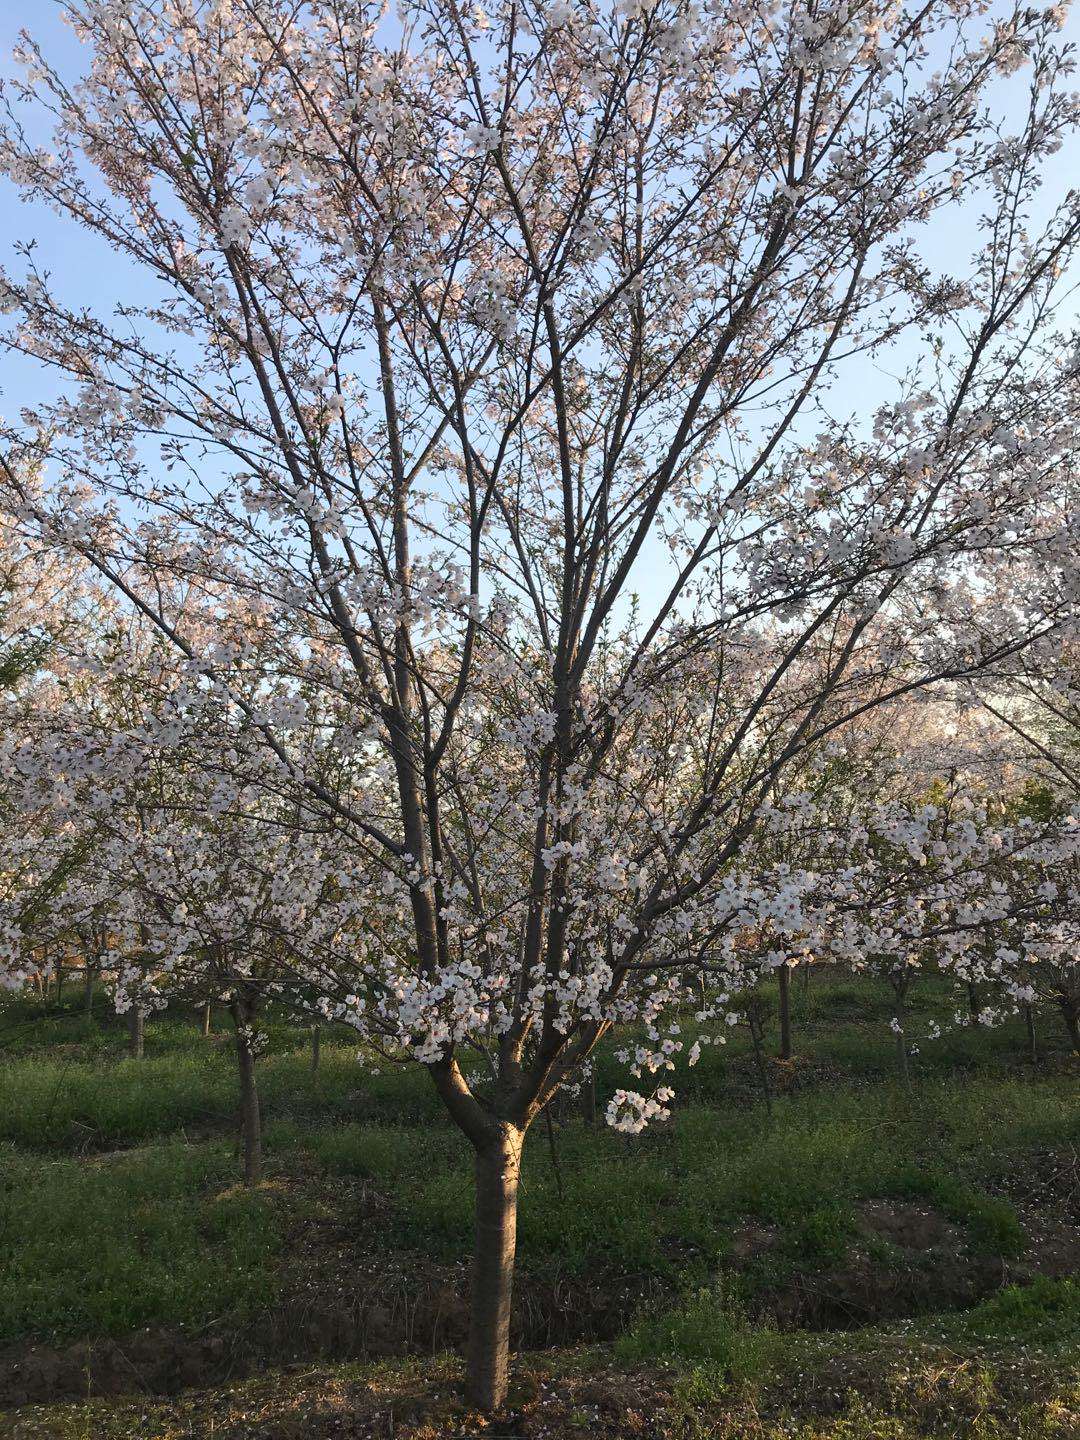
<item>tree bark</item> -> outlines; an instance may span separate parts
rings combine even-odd
[[[204,1038],[208,1038],[211,1034],[212,1022],[212,1003],[208,1000],[203,1007],[202,1024],[202,1034]]]
[[[973,980],[968,980],[967,985],[969,1016],[969,1024],[976,1029],[980,1026],[980,1017],[981,1005],[977,985]]]
[[[487,1413],[499,1409],[506,1399],[509,1370],[509,1337],[512,1283],[515,1254],[518,1191],[523,1133],[510,1124],[501,1124],[492,1140],[477,1150],[475,1165],[476,1212],[466,1390],[468,1401]]]
[[[895,1041],[898,1069],[901,1082],[906,1089],[910,1082],[908,1055],[906,1038],[902,1029],[895,1034]],[[895,1018],[902,1024],[902,1016],[898,1013]]]
[[[1080,1005],[1070,1000],[1062,999],[1061,1006],[1063,1017],[1070,1039],[1074,1053],[1080,1056]]]
[[[1038,1048],[1033,1006],[1029,1003],[1024,1006],[1025,1021],[1028,1041],[1029,1057],[1033,1064],[1038,1063]]]
[[[893,972],[891,979],[895,997],[893,1022],[895,1026],[895,1044],[898,1069],[901,1082],[906,1090],[910,1085],[910,1076],[907,1041],[904,1029],[906,998],[911,982],[911,971],[905,967]]]
[[[589,1075],[582,1080],[581,1096],[582,1110],[582,1117],[587,1125],[594,1126],[597,1122],[597,1108],[595,1071],[590,1071]]]
[[[230,1006],[235,1028],[241,1099],[241,1118],[244,1184],[249,1187],[259,1184],[262,1176],[261,1117],[255,1070],[255,1057],[247,1036],[254,1017],[251,1007],[241,1001],[234,1001]]]
[[[320,1026],[316,1025],[311,1027],[311,1068],[313,1073],[318,1072],[320,1064],[321,1034],[321,1030]]]
[[[138,1005],[133,1005],[129,1010],[127,1015],[128,1033],[128,1051],[130,1058],[137,1059],[143,1058],[144,1052],[144,1040],[145,1018]]]
[[[89,1018],[93,1012],[93,998],[95,967],[88,960],[85,967],[84,976],[84,1013]]]
[[[772,1095],[767,1063],[764,1052],[761,1017],[755,1009],[748,1014],[748,1026],[751,1037],[755,1062],[766,1108],[767,1115],[772,1119]]]
[[[780,1058],[786,1061],[791,1059],[793,1054],[791,1016],[791,971],[789,965],[785,964],[780,967],[778,976],[779,988]]]

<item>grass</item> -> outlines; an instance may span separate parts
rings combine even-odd
[[[11,1153],[4,1155],[0,1199],[0,1343],[31,1334],[54,1338],[120,1334],[150,1323],[196,1326],[223,1312],[239,1319],[272,1299],[281,1235],[271,1192],[238,1190],[231,1147],[220,1143],[191,1146],[165,1141],[127,1154],[84,1164],[66,1157],[45,1162]]]
[[[616,1366],[671,1370],[677,1377],[667,1398],[688,1437],[699,1423],[715,1425],[719,1397],[755,1387],[772,1395],[794,1364],[818,1365],[830,1342],[823,1336],[784,1335],[747,1319],[761,1297],[795,1277],[845,1266],[854,1246],[883,1270],[910,1262],[888,1241],[865,1237],[859,1207],[872,1199],[925,1206],[956,1225],[971,1257],[1024,1258],[1025,1224],[1007,1194],[1039,1153],[1071,1153],[1080,1143],[1075,1067],[1048,1025],[1043,1066],[1029,1066],[1022,1027],[958,1031],[914,1058],[910,1088],[896,1083],[885,987],[821,977],[794,987],[798,1061],[774,1066],[771,1116],[763,1106],[745,1037],[737,1034],[673,1078],[679,1100],[672,1123],[631,1138],[569,1118],[557,1127],[557,1166],[540,1125],[526,1144],[518,1235],[522,1291],[541,1278],[605,1284],[604,1276],[652,1280],[672,1299],[635,1319],[613,1348]],[[123,1027],[101,1007],[87,1018],[77,995],[63,1011],[19,999],[0,1013],[0,1343],[124,1335],[144,1325],[238,1327],[304,1279],[305,1241],[317,1212],[337,1219],[334,1260],[346,1285],[360,1255],[370,1275],[385,1258],[401,1269],[467,1257],[473,1226],[471,1156],[421,1069],[366,1068],[348,1036],[324,1033],[320,1070],[312,1073],[307,1032],[277,1017],[259,1067],[268,1183],[252,1193],[237,1188],[236,1081],[230,1033],[223,1027],[204,1039],[192,1017],[164,1015],[148,1022],[145,1059],[127,1060]],[[1080,1351],[1080,1302],[1075,1281],[1040,1279],[1034,1286],[1006,1288],[971,1310],[909,1322],[903,1343],[943,1343],[981,1354],[986,1346],[1055,1347],[1072,1362]],[[849,1407],[846,1425],[792,1410],[786,1436],[817,1440],[905,1440],[917,1434],[890,1399],[867,1419]],[[918,1023],[947,1017],[953,998],[929,983],[916,988],[912,1011]],[[770,1238],[767,1253],[742,1266],[739,1281],[726,1277],[739,1236],[755,1227]],[[600,1098],[626,1079],[609,1046],[598,1057]],[[998,1421],[985,1418],[972,1440],[996,1440]],[[374,1220],[357,1206],[369,1194],[379,1198]],[[1044,1416],[1030,1433],[1057,1439]]]
[[[658,1314],[643,1315],[615,1343],[615,1357],[624,1364],[634,1366],[653,1361],[699,1372],[708,1372],[712,1387],[761,1381],[777,1364],[783,1352],[783,1339],[775,1330],[751,1323],[731,1285],[716,1283],[689,1293],[678,1304]]]
[[[218,1390],[191,1390],[172,1398],[101,1399],[24,1409],[8,1429],[0,1415],[0,1435],[6,1440],[223,1440],[327,1440],[332,1437],[375,1437],[379,1440],[461,1440],[474,1436],[514,1436],[518,1440],[852,1440],[1074,1440],[1080,1415],[1080,1375],[1056,1360],[996,1366],[975,1352],[914,1342],[883,1330],[866,1337],[822,1337],[787,1347],[763,1377],[750,1382],[726,1380],[708,1361],[676,1369],[626,1357],[613,1364],[609,1353],[597,1347],[530,1357],[518,1366],[507,1419],[492,1426],[460,1400],[460,1364],[448,1355],[360,1364],[317,1364],[240,1380]]]
[[[938,1333],[953,1335],[960,1340],[1022,1343],[1043,1348],[1075,1350],[1080,1344],[1080,1279],[1039,1276],[1029,1285],[1007,1287],[967,1312],[938,1320]]]

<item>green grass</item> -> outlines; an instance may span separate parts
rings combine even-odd
[[[148,1323],[198,1325],[218,1316],[241,1318],[272,1299],[281,1236],[272,1193],[236,1189],[232,1147],[220,1144],[186,1145],[170,1141],[88,1163],[65,1158],[44,1161],[8,1153],[2,1157],[0,1191],[0,1342],[29,1334],[63,1338],[82,1335],[120,1334]]]
[[[634,1140],[574,1122],[562,1128],[557,1139],[563,1198],[542,1129],[532,1131],[526,1149],[518,1240],[523,1264],[540,1266],[554,1259],[571,1271],[606,1264],[625,1271],[707,1275],[724,1256],[733,1226],[746,1216],[785,1230],[785,1251],[791,1258],[818,1265],[839,1262],[854,1228],[852,1208],[859,1200],[888,1196],[924,1199],[964,1226],[977,1250],[1010,1257],[1021,1252],[1024,1237],[1012,1205],[983,1189],[1013,1172],[1025,1145],[1066,1144],[1080,1139],[1074,1080],[1066,1076],[1034,1082],[970,1080],[925,1084],[910,1095],[888,1088],[811,1091],[776,1100],[771,1123],[757,1110],[723,1114],[700,1105],[684,1107],[667,1129]],[[312,1130],[282,1121],[267,1137],[275,1156],[301,1154],[328,1173],[366,1177],[391,1196],[393,1236],[397,1243],[453,1257],[467,1254],[472,1228],[472,1154],[453,1128],[353,1123]]]
[[[782,1353],[783,1340],[776,1331],[751,1324],[736,1297],[727,1286],[715,1284],[689,1293],[680,1303],[656,1315],[643,1315],[615,1343],[615,1357],[627,1366],[653,1361],[707,1372],[713,1383],[743,1383],[762,1379]]]
[[[622,1440],[635,1433],[653,1440],[1074,1440],[1080,1407],[1080,1380],[1075,1367],[1059,1360],[995,1360],[970,1349],[914,1344],[904,1335],[883,1330],[867,1337],[813,1337],[812,1343],[786,1342],[775,1365],[751,1363],[748,1378],[735,1380],[722,1352],[717,1361],[664,1362],[620,1358],[613,1367],[610,1352],[600,1346],[519,1358],[511,1384],[511,1415],[489,1427],[463,1403],[460,1392],[461,1363],[452,1356],[416,1357],[365,1364],[313,1364],[231,1380],[227,1387],[182,1392],[174,1397],[112,1397],[23,1409],[0,1434],[15,1440],[246,1440],[252,1435],[316,1439],[329,1435],[391,1433],[398,1440],[461,1440],[468,1435],[491,1434]]]
[[[997,1341],[1017,1341],[1056,1348],[1080,1344],[1080,1280],[1039,1276],[1028,1287],[1009,1286],[963,1315],[950,1318],[947,1323],[959,1336]]]
[[[311,1073],[307,1032],[273,1019],[269,1052],[259,1063],[268,1176],[289,1185],[289,1205],[273,1186],[249,1196],[235,1190],[237,1087],[228,1030],[203,1038],[190,1015],[156,1016],[148,1023],[146,1059],[125,1059],[123,1026],[100,1007],[89,1020],[75,1007],[64,1012],[19,1000],[0,1012],[0,1254],[0,1337],[118,1333],[153,1321],[198,1326],[223,1315],[241,1315],[274,1296],[288,1255],[287,1225],[303,1214],[305,1187],[363,1178],[382,1196],[377,1232],[360,1230],[362,1244],[442,1259],[468,1255],[473,1228],[472,1157],[422,1070],[362,1066],[354,1038],[327,1031],[318,1073]],[[524,1285],[540,1274],[652,1276],[691,1296],[690,1308],[716,1304],[714,1282],[740,1225],[774,1226],[778,1242],[753,1282],[766,1287],[789,1274],[841,1265],[857,1236],[859,1203],[875,1198],[918,1199],[963,1227],[972,1252],[1015,1258],[1026,1239],[1015,1209],[1000,1193],[1033,1152],[1080,1144],[1075,1074],[1053,1063],[1038,1071],[1023,1063],[1023,1036],[965,1029],[936,1057],[918,1056],[909,1090],[895,1082],[885,987],[824,977],[795,987],[797,1036],[810,1083],[774,1097],[770,1118],[760,1102],[744,1036],[707,1051],[697,1069],[676,1073],[677,1107],[673,1123],[631,1138],[573,1119],[557,1128],[558,1174],[542,1126],[535,1126],[526,1148],[518,1237]],[[953,1007],[953,996],[929,983],[916,989],[913,1009],[931,1017]],[[608,1046],[599,1058],[599,1096],[625,1079]],[[685,1336],[678,1315],[663,1321]]]
[[[900,1173],[893,1184],[891,1192],[898,1196],[925,1200],[948,1218],[965,1225],[974,1244],[981,1251],[1006,1258],[1015,1258],[1023,1252],[1025,1241],[1023,1230],[1014,1207],[1006,1199],[981,1194],[952,1175],[938,1169],[920,1170],[913,1167]]]

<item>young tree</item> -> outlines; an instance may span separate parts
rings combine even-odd
[[[24,526],[83,556],[171,641],[188,670],[237,705],[294,787],[348,839],[350,899],[381,944],[343,957],[358,979],[335,1013],[422,1063],[476,1154],[476,1237],[467,1389],[487,1409],[505,1398],[520,1153],[529,1125],[614,1025],[645,1021],[659,1068],[682,1043],[660,1026],[684,997],[687,955],[721,948],[813,886],[798,876],[754,875],[752,841],[789,766],[872,706],[981,671],[1072,623],[1077,551],[1069,511],[1076,400],[1075,353],[1053,332],[1054,299],[1080,236],[1074,195],[1028,231],[1043,160],[1076,131],[1054,10],[987,19],[978,0],[826,6],[710,3],[403,4],[394,20],[361,0],[70,0],[61,7],[91,49],[87,79],[69,86],[27,40],[28,82],[12,92],[0,159],[23,192],[87,227],[161,283],[161,301],[102,315],[68,303],[33,258],[3,281],[14,346],[70,380],[62,400],[36,406],[6,438],[9,500]],[[916,246],[921,229],[975,209],[985,217],[969,274],[936,277]],[[262,638],[254,651],[189,623],[177,586],[243,596]],[[846,412],[844,383],[903,339],[903,377],[866,424]],[[338,786],[307,770],[293,736],[314,697],[348,766]],[[1023,70],[1028,102],[1017,134],[1003,132],[995,89]],[[53,151],[37,148],[17,114],[22,99],[55,117]],[[24,484],[18,461],[49,453],[61,475],[51,493]],[[664,1105],[625,1091],[612,1118],[631,1128]],[[489,1079],[471,1086],[460,1061],[475,1050]]]

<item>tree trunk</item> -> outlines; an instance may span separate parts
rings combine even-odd
[[[318,1072],[320,1064],[321,1030],[319,1026],[316,1025],[311,1027],[311,1068],[313,1073]]]
[[[1033,1006],[1029,1003],[1024,1006],[1024,1010],[1030,1061],[1035,1065],[1038,1061],[1038,1052],[1036,1031]]]
[[[211,1034],[212,1020],[212,1003],[208,1000],[203,1008],[202,1025],[202,1034],[204,1038],[208,1038]]]
[[[752,1042],[754,1057],[768,1117],[772,1119],[772,1096],[767,1063],[764,1052],[761,1019],[757,1012],[751,1012],[748,1021]]]
[[[793,1054],[791,1018],[791,968],[785,964],[780,967],[778,978],[779,986],[780,1059],[787,1061],[791,1059]]]
[[[95,968],[87,961],[84,973],[84,1013],[88,1018],[92,1016],[93,1010],[93,997]]]
[[[471,1318],[467,1365],[467,1400],[485,1412],[498,1410],[505,1401],[508,1383],[511,1294],[516,1242],[517,1202],[523,1134],[514,1127],[503,1123],[496,1138],[476,1152],[475,1171],[476,1215],[471,1297]]]
[[[910,1079],[907,1041],[904,1032],[906,998],[911,981],[911,971],[905,967],[893,972],[891,979],[895,997],[893,1022],[895,1029],[895,1043],[898,1069],[901,1082],[906,1089],[910,1087]]]
[[[241,1120],[243,1147],[243,1169],[245,1186],[251,1187],[260,1183],[262,1174],[261,1132],[261,1117],[255,1070],[255,1058],[248,1037],[253,1014],[249,1005],[234,1001],[230,1007],[235,1027],[241,1098]]]
[[[594,1126],[597,1122],[597,1107],[595,1073],[591,1072],[582,1081],[581,1092],[582,1117],[587,1125]]]
[[[130,1058],[139,1059],[143,1058],[144,1052],[144,1039],[145,1017],[138,1005],[133,1005],[129,1010],[127,1015],[128,1033],[128,1051]]]
[[[977,984],[972,980],[968,980],[967,985],[969,1016],[969,1024],[977,1029],[980,1025],[980,1015],[981,1007]]]
[[[1074,1053],[1080,1056],[1080,1005],[1070,1000],[1062,999],[1061,1004],[1063,1017],[1071,1042]]]
[[[895,1039],[898,1069],[901,1081],[906,1089],[909,1085],[910,1081],[906,1038],[901,1028],[896,1034]],[[898,1014],[895,1018],[902,1024],[902,1016]]]

